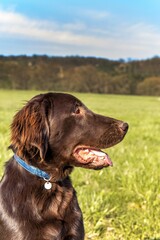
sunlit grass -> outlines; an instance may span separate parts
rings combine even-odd
[[[130,126],[129,131],[124,140],[116,146],[107,150],[114,164],[113,168],[109,168],[98,171],[88,170],[79,168],[75,169],[71,177],[77,192],[79,202],[83,212],[86,232],[86,239],[105,240],[140,240],[138,239],[153,240],[160,239],[160,223],[159,219],[160,213],[160,123],[160,98],[156,97],[117,96],[113,95],[81,94],[74,94],[83,101],[89,108],[98,113],[114,117],[128,122]],[[0,156],[1,176],[3,171],[2,167],[5,161],[12,155],[11,151],[6,151],[9,144],[9,128],[12,118],[15,113],[24,103],[24,102],[39,92],[31,91],[4,91],[0,90]]]

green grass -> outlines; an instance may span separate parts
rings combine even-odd
[[[113,168],[109,168],[98,171],[76,168],[72,175],[73,184],[76,189],[80,205],[83,212],[86,232],[86,239],[103,240],[138,240],[142,239],[147,240],[156,240],[160,239],[160,150],[160,97],[148,97],[126,96],[87,94],[74,94],[83,101],[89,108],[98,113],[114,117],[128,122],[130,126],[129,131],[124,140],[116,146],[107,150],[114,164]],[[6,149],[9,144],[9,126],[15,112],[23,105],[24,101],[39,93],[34,91],[4,91],[0,90],[0,164],[1,168],[0,172],[2,176],[3,170],[2,166],[12,153]]]

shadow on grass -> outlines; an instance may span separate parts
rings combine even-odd
[[[160,238],[144,238],[144,240],[160,240]]]

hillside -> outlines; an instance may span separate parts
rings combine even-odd
[[[65,91],[88,92],[102,93],[125,94],[154,95],[160,95],[160,58],[156,57],[151,59],[138,61],[124,62],[123,60],[115,61],[106,59],[87,57],[89,58],[81,57],[57,57],[39,56],[33,55],[32,57],[24,56],[10,56],[8,57],[0,56],[0,88],[9,89],[28,89],[56,91]]]

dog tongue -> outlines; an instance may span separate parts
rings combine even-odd
[[[99,151],[97,150],[92,150],[92,149],[89,151],[98,157],[102,159],[104,159],[104,160],[109,166],[113,166],[113,164],[111,160],[108,155],[104,152],[103,153],[100,149]]]

